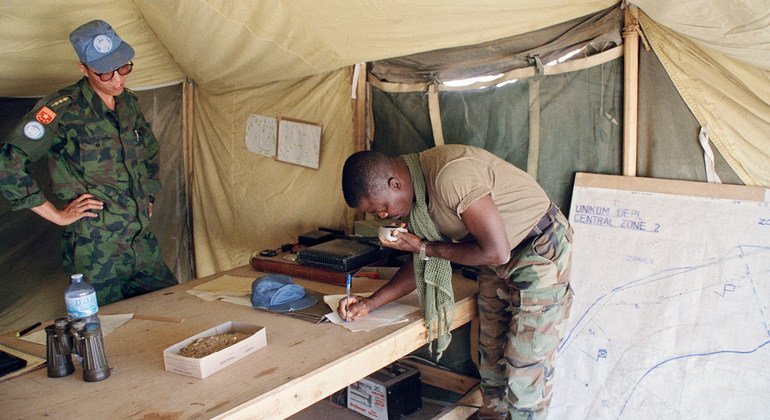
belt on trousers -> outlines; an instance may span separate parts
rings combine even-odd
[[[543,233],[554,221],[557,214],[559,210],[554,203],[551,203],[547,211],[536,224],[522,241],[515,247],[517,248]]]

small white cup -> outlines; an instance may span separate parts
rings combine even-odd
[[[394,231],[405,232],[409,231],[405,228],[401,227],[385,226],[381,226],[378,231],[378,236],[381,241],[394,242],[398,240],[397,236],[394,236],[393,233]]]

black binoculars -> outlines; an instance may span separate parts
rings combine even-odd
[[[98,323],[85,321],[81,319],[71,320],[66,317],[55,319],[54,324],[46,327],[47,361],[48,376],[54,378],[63,377],[74,373],[74,366],[71,355],[75,355],[82,359],[83,379],[87,382],[96,382],[108,378],[110,373],[106,358],[101,327]]]

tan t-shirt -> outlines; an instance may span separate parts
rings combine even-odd
[[[481,148],[462,145],[445,145],[426,150],[419,154],[420,163],[425,178],[429,204],[429,214],[441,233],[455,242],[460,242],[470,234],[462,221],[461,214],[477,199],[487,194],[491,195],[501,214],[511,248],[515,247],[528,233],[545,213],[550,205],[550,200],[542,189],[530,175],[504,160]]]

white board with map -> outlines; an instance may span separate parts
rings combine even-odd
[[[767,419],[770,415],[770,201],[770,193],[762,188],[589,174],[577,174],[568,216],[575,231],[572,282],[575,296],[568,329],[559,349],[550,419]]]

